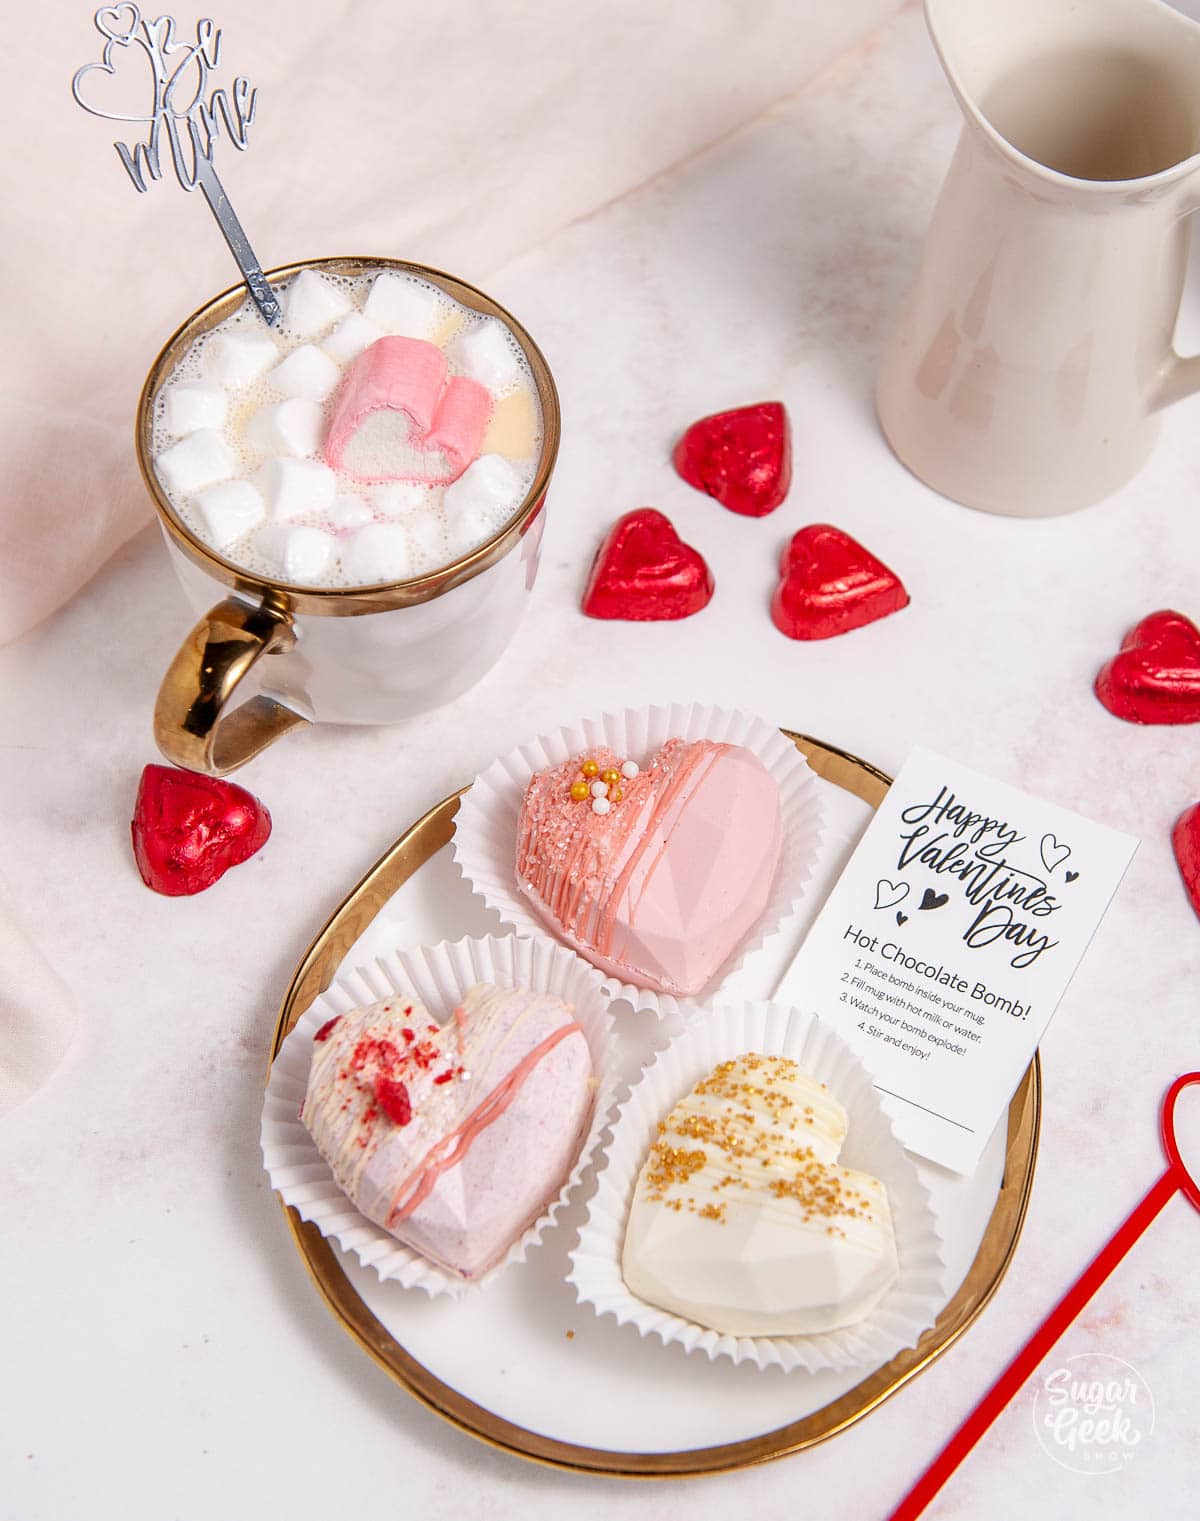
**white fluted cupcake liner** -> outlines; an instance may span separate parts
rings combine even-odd
[[[551,1224],[578,1183],[605,1133],[622,1085],[610,1013],[600,974],[564,947],[507,936],[463,940],[391,954],[338,980],[309,1007],[285,1040],[273,1064],[267,1088],[261,1126],[262,1153],[271,1184],[288,1205],[385,1279],[429,1294],[459,1296],[488,1285],[503,1269],[523,1259]],[[559,1193],[493,1269],[470,1284],[405,1246],[358,1211],[338,1185],[298,1114],[306,1092],[314,1034],[329,1018],[395,995],[417,1000],[441,1023],[473,984],[482,982],[504,987],[525,987],[557,997],[572,1006],[589,1044],[596,1088],[591,1120],[574,1167]]]
[[[916,1342],[941,1311],[946,1300],[941,1238],[932,1206],[914,1163],[892,1132],[866,1069],[843,1041],[815,1015],[774,1003],[742,1002],[714,1006],[705,1021],[694,1021],[650,1063],[619,1112],[595,1193],[567,1274],[579,1301],[666,1344],[679,1343],[688,1351],[768,1367],[812,1371],[880,1366]],[[848,1133],[839,1161],[878,1178],[885,1186],[892,1212],[899,1266],[899,1278],[868,1317],[855,1326],[805,1336],[737,1337],[707,1329],[637,1298],[627,1290],[620,1269],[627,1217],[638,1177],[661,1122],[681,1098],[720,1063],[747,1052],[790,1057],[827,1086],[848,1112]]]
[[[468,884],[521,935],[562,944],[518,889],[516,870],[518,819],[529,777],[591,749],[606,747],[644,767],[667,739],[706,740],[743,746],[758,757],[778,785],[782,820],[782,855],[770,898],[760,919],[699,994],[682,1000],[604,975],[610,996],[629,1000],[636,1009],[672,1014],[712,997],[746,957],[782,927],[798,906],[818,852],[822,833],[822,801],[814,773],[793,743],[767,721],[744,712],[692,704],[631,709],[590,719],[539,737],[508,752],[478,776],[459,806],[452,845],[455,860]]]

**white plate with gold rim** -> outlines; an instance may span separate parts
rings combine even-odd
[[[589,1177],[528,1260],[489,1288],[459,1301],[434,1301],[377,1278],[283,1206],[290,1229],[321,1296],[350,1335],[409,1392],[460,1428],[516,1455],[570,1469],[633,1476],[685,1475],[737,1468],[797,1451],[833,1435],[864,1416],[941,1354],[976,1318],[1003,1277],[1017,1242],[1030,1194],[1040,1125],[1041,1079],[1035,1057],[971,1180],[921,1162],[945,1243],[947,1304],[917,1345],[880,1368],[804,1374],[689,1358],[680,1346],[665,1347],[578,1304],[564,1277],[591,1185]],[[271,1049],[271,1061],[294,1023],[333,978],[393,948],[502,931],[498,920],[461,881],[447,849],[461,793],[452,794],[417,821],[347,896],[302,959],[283,1000]],[[727,992],[750,998],[769,998],[805,930],[890,782],[872,765],[809,737],[791,735],[821,780],[828,812],[826,837],[802,917],[747,958]],[[671,1032],[669,1025],[617,1010],[616,1023],[630,1080]]]

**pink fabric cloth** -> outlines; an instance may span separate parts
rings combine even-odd
[[[223,143],[217,170],[264,266],[337,253],[409,257],[484,282],[505,260],[760,113],[897,9],[898,0],[704,0],[663,0],[651,7],[634,0],[467,0],[460,6],[357,0],[311,8],[270,0],[221,0],[224,55],[211,83],[228,86],[243,71],[260,89],[246,156]],[[5,336],[0,437],[6,494],[0,517],[0,643],[16,637],[62,604],[152,515],[132,449],[133,419],[144,375],[164,340],[198,305],[236,280],[236,269],[199,194],[185,195],[170,174],[138,196],[111,144],[139,142],[135,127],[88,117],[71,99],[68,86],[77,67],[100,59],[103,41],[76,0],[43,0],[23,16],[20,64],[5,80],[9,150],[0,161],[0,190],[10,223],[0,257]],[[71,996],[0,898],[0,939],[8,978],[0,1002],[0,1116],[47,1079],[67,1046],[75,1019]],[[179,13],[180,35],[194,35],[195,13]]]
[[[55,970],[48,963],[23,929],[15,901],[0,881],[0,993],[0,1116],[37,1090],[56,1069],[71,1040],[76,1024],[76,1006],[73,996]]]
[[[408,256],[478,280],[546,235],[760,112],[897,7],[896,0],[846,0],[832,11],[817,0],[661,0],[574,0],[568,7],[523,0],[470,0],[454,9],[402,0],[344,0],[337,6],[299,7],[276,0],[223,0],[215,17],[225,32],[220,84],[244,70],[260,90],[245,156],[222,144],[217,169],[264,265],[340,252]],[[200,303],[235,280],[237,273],[199,194],[184,195],[169,174],[138,196],[110,144],[135,130],[86,116],[68,94],[73,70],[100,57],[102,40],[77,0],[43,0],[25,16],[21,64],[6,81],[6,102],[23,132],[0,163],[0,189],[11,220],[3,251],[5,354],[1,438],[7,494],[0,522],[0,643],[21,633],[69,597],[151,515],[130,440],[143,375],[167,334]],[[182,34],[194,24],[194,12],[177,12]]]

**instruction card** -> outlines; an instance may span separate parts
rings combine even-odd
[[[808,934],[777,995],[820,1013],[848,1041],[870,1071],[902,1142],[915,1152],[962,1174],[973,1172],[1135,851],[1138,841],[918,747],[898,775]]]

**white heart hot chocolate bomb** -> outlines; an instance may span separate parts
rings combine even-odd
[[[633,1295],[700,1325],[736,1337],[807,1335],[853,1325],[868,1316],[895,1281],[899,1271],[891,1213],[885,1188],[876,1178],[840,1165],[837,1160],[847,1133],[847,1113],[825,1088],[789,1058],[748,1053],[722,1063],[690,1091],[664,1120],[638,1179],[623,1247],[622,1275]]]
[[[204,543],[252,575],[301,586],[350,588],[406,580],[454,563],[506,527],[535,481],[544,427],[536,385],[521,344],[501,319],[476,312],[417,275],[383,270],[344,274],[306,267],[280,288],[284,317],[276,330],[266,329],[248,297],[231,316],[195,340],[155,398],[152,452],[159,481],[179,519]]]

